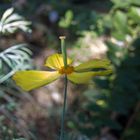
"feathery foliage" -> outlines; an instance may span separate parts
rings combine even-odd
[[[16,125],[17,119],[14,118],[13,112],[18,105],[18,102],[15,101],[22,97],[20,96],[19,96],[15,93],[21,93],[20,89],[17,89],[17,88],[10,79],[11,76],[18,70],[30,69],[32,66],[30,62],[31,62],[31,57],[32,53],[28,47],[28,45],[24,43],[20,44],[17,44],[12,46],[5,50],[1,50],[0,55],[0,99],[2,104],[1,105],[0,111],[2,115],[0,117],[0,139],[22,140],[26,140],[26,139],[21,137],[19,133],[17,133],[18,125]],[[16,13],[13,13],[15,9],[11,8],[4,12],[0,21],[0,35],[9,35],[16,32],[16,31],[21,30],[25,32],[30,32],[31,30],[28,26],[32,23],[28,21],[27,21],[21,16]],[[10,123],[6,127],[5,124],[5,120],[9,120]],[[14,124],[13,127],[10,127],[10,124]],[[22,128],[18,131],[22,132]]]
[[[11,46],[13,47],[9,48],[6,50],[0,53],[0,83],[4,82],[6,80],[11,76],[13,75],[15,71],[23,69],[30,69],[31,67],[29,63],[30,61],[30,57],[32,54],[32,52],[28,49],[26,44],[18,44],[20,45]]]
[[[31,32],[31,28],[30,30],[29,25],[32,23],[28,21],[27,21],[21,16],[16,13],[12,13],[15,11],[13,10],[15,9],[11,8],[7,10],[6,10],[4,14],[3,14],[1,19],[0,22],[0,33],[4,34],[8,34],[13,33],[19,29],[20,29],[25,32]]]

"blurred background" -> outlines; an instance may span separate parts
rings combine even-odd
[[[65,140],[140,140],[140,56],[140,0],[58,0],[8,0],[1,0],[0,3],[0,140],[55,140],[59,139],[61,114],[63,103],[63,93],[64,83],[62,78],[49,85],[32,91],[28,93],[17,87],[11,77],[17,70],[32,69],[47,70],[43,65],[46,58],[50,55],[56,52],[60,52],[60,46],[59,35],[66,35],[66,43],[68,56],[75,60],[76,64],[96,58],[108,58],[112,63],[114,71],[111,75],[104,77],[97,77],[93,78],[93,83],[89,85],[75,85],[69,82],[68,87],[67,110],[65,124]]]

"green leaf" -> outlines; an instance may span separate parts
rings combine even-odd
[[[134,6],[130,8],[128,15],[132,20],[135,20],[132,22],[140,23],[140,8],[136,7],[135,8]]]
[[[124,13],[120,11],[118,11],[114,14],[116,15],[113,15],[113,20],[114,28],[115,26],[116,30],[119,30],[125,33],[126,32],[128,31],[127,26],[127,15]]]
[[[114,3],[114,7],[117,8],[126,8],[131,4],[131,0],[123,0],[123,3],[122,0],[110,0]]]
[[[132,3],[132,4],[139,5],[140,7],[140,0],[133,0]]]
[[[63,28],[67,28],[71,25],[73,18],[73,12],[70,10],[68,10],[65,14],[64,18],[62,18],[59,22],[59,26]]]

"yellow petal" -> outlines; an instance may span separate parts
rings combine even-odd
[[[77,73],[79,72],[74,72],[71,74],[67,75],[68,79],[73,82],[78,84],[82,84],[87,83],[95,76],[104,76],[109,74],[112,73],[112,69],[109,69],[107,70],[95,72],[81,72]]]
[[[12,78],[15,80],[16,84],[22,88],[23,89],[27,91],[37,88],[50,83],[51,82],[57,79],[60,75],[57,71],[53,72],[43,71],[38,71],[31,70],[27,71],[19,71],[14,74]]]
[[[74,72],[71,74],[67,75],[68,79],[73,82],[78,84],[87,83],[88,83],[91,78],[92,78],[93,74],[93,72],[82,72],[80,73]]]
[[[57,70],[63,67],[64,67],[63,57],[62,54],[56,54],[58,53],[54,54],[48,57],[48,58],[45,63],[45,66],[47,66],[53,69],[57,69]],[[68,58],[67,59],[67,63],[69,66],[72,62],[72,60]]]
[[[108,68],[108,67],[110,63],[111,62],[107,59],[99,60],[100,59],[97,59],[93,60],[83,63],[78,66],[75,67],[75,71],[83,71],[92,70],[94,68]]]
[[[94,72],[92,73],[94,73],[93,76],[103,76],[111,74],[113,72],[112,68],[110,68],[105,70]]]

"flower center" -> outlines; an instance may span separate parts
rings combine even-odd
[[[62,74],[67,74],[65,75],[70,74],[74,71],[74,67],[72,66],[67,66],[67,68],[61,67],[63,68],[59,69],[59,73]]]

